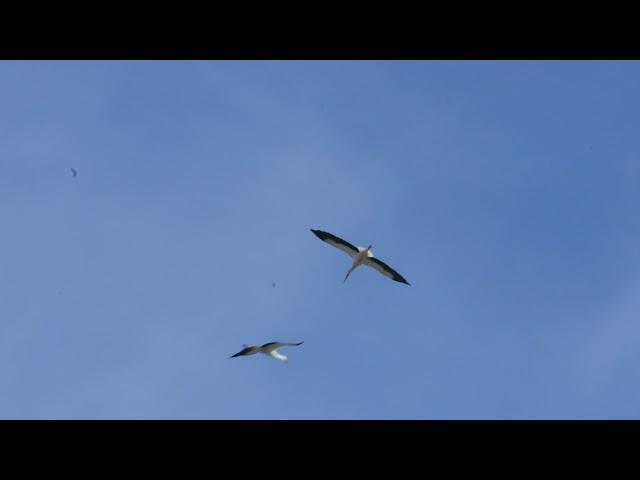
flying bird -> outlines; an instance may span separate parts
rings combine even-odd
[[[257,353],[262,353],[283,362],[288,362],[288,358],[284,355],[280,353],[277,349],[284,346],[298,346],[304,343],[303,341],[296,343],[271,342],[261,345],[263,346],[256,346],[247,344],[243,345],[244,349],[229,358],[233,358],[241,356],[253,355]]]
[[[73,175],[73,177],[77,177],[77,171],[73,168],[71,168],[71,171]]]
[[[366,248],[362,247],[357,247],[342,239],[327,232],[311,229],[314,234],[323,241],[343,251],[353,258],[353,263],[351,267],[348,271],[343,282],[344,283],[349,276],[351,272],[361,265],[366,265],[376,270],[395,281],[409,285],[409,282],[397,272],[379,259],[375,258],[371,250],[372,244]]]

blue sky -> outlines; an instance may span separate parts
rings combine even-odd
[[[0,271],[0,419],[367,419],[640,418],[640,94],[640,62],[513,61],[159,62],[4,62],[0,62],[0,216],[2,224]],[[363,266],[342,284],[351,259],[320,241],[308,229],[319,228],[366,247],[405,276],[412,286],[401,285]],[[286,350],[287,365],[263,356],[229,359],[245,343],[259,344],[275,340],[306,343]]]

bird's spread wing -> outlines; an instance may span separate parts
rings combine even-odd
[[[253,347],[249,347],[245,348],[239,352],[231,356],[230,358],[232,358],[244,355],[253,349],[251,348]]]
[[[352,257],[358,254],[359,252],[358,248],[346,241],[327,232],[311,229],[312,232],[319,238],[325,242],[343,251]]]
[[[380,260],[374,257],[369,257],[364,260],[364,264],[373,268],[377,270],[384,275],[398,282],[404,283],[410,285],[408,281],[397,272],[386,264]]]
[[[274,350],[283,346],[298,346],[305,342],[302,341],[298,343],[273,342],[270,342],[263,345],[260,348],[265,351],[270,352]]]

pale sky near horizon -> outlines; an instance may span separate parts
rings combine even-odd
[[[0,419],[365,419],[640,418],[640,93],[639,61],[290,61],[4,61],[0,63],[0,216],[2,224],[0,267]],[[373,245],[374,254],[404,275],[412,286],[397,283],[363,266],[342,283],[351,259],[314,237],[309,228],[324,229],[356,245]],[[260,344],[275,340],[306,343],[281,350],[290,360],[285,364],[263,356],[229,359],[245,343]]]

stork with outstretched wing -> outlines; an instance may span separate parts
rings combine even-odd
[[[285,346],[298,346],[305,342],[302,341],[298,343],[271,342],[258,346],[245,344],[243,350],[231,356],[230,358],[236,358],[234,357],[253,355],[258,353],[262,353],[283,362],[288,362],[288,358],[284,355],[278,352],[278,348]]]
[[[319,230],[310,229],[316,236],[325,242],[341,250],[349,255],[353,260],[352,265],[345,276],[344,283],[349,276],[351,272],[361,265],[366,265],[376,270],[395,281],[409,285],[405,278],[385,263],[375,257],[371,251],[372,245],[366,247],[357,247],[346,241],[330,233]]]

